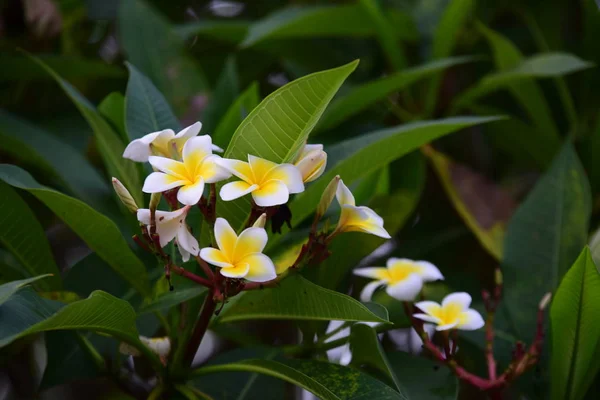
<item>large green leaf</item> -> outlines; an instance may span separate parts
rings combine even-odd
[[[109,121],[116,130],[120,137],[125,142],[129,142],[129,138],[126,131],[125,123],[125,97],[119,92],[112,92],[104,98],[98,106],[98,110],[101,115]]]
[[[426,358],[412,355],[404,352],[392,352],[387,355],[389,361],[402,386],[402,392],[408,398],[418,400],[453,400],[458,398],[459,387],[457,378],[447,369]]]
[[[288,360],[280,362],[271,360],[259,359],[253,359],[227,364],[207,366],[194,371],[194,375],[200,376],[208,374],[232,371],[241,371],[254,372],[278,378],[307,390],[324,400],[357,400],[361,399],[396,400],[407,399],[407,397],[395,391],[377,380],[350,368],[324,362],[308,360]]]
[[[349,296],[323,288],[310,282],[299,275],[293,275],[284,279],[278,287],[269,288],[247,292],[238,300],[225,310],[216,321],[220,323],[245,320],[262,319],[301,320],[333,320],[376,322],[387,322],[374,314],[365,306]]]
[[[165,95],[171,105],[177,110],[187,107],[187,100],[189,96],[196,95],[207,87],[206,80],[202,71],[195,61],[187,54],[185,42],[174,30],[170,23],[159,13],[142,0],[124,0],[120,2],[117,22],[121,45],[129,61],[155,84],[159,91]]]
[[[78,197],[101,210],[105,210],[112,194],[107,184],[102,177],[81,154],[69,145],[63,142],[50,133],[5,111],[0,110],[0,137],[3,143],[2,152],[9,154],[15,159],[28,165],[34,165],[44,172],[56,176],[62,184]]]
[[[327,109],[316,128],[315,133],[334,128],[342,122],[391,94],[407,87],[413,83],[447,68],[467,62],[472,61],[472,57],[457,57],[438,60],[416,67],[403,70],[382,78],[364,84],[353,88],[345,94],[336,98]]]
[[[546,292],[554,291],[560,281],[587,242],[588,225],[591,212],[591,198],[589,185],[580,162],[571,144],[567,142],[549,170],[539,181],[510,221],[506,237],[503,265],[504,285],[504,297],[517,337],[529,343],[535,330],[535,313],[539,302]]]
[[[33,212],[26,203],[12,187],[0,181],[0,208],[2,212],[0,219],[0,242],[4,248],[10,251],[25,269],[33,276],[44,274],[50,274],[55,275],[39,284],[46,289],[60,289],[62,285],[59,269],[55,262],[50,246],[43,229]]]
[[[127,85],[126,98],[125,119],[127,131],[130,141],[139,138],[149,133],[159,131],[165,129],[172,129],[177,132],[180,128],[180,124],[171,110],[169,105],[164,97],[149,79],[136,69],[134,65],[126,63],[129,73],[129,80]]]
[[[40,185],[25,171],[15,166],[0,163],[0,179],[13,186],[30,192],[47,206],[80,237],[85,241],[87,245],[103,259],[120,275],[142,294],[149,294],[149,286],[145,267],[128,246],[116,225],[109,219],[81,201]]]
[[[135,165],[132,161],[122,158],[122,156],[125,146],[117,134],[111,127],[109,123],[102,117],[91,103],[84,97],[69,83],[64,80],[52,69],[38,58],[31,56],[31,58],[50,74],[72,101],[93,130],[97,145],[103,158],[105,164],[110,174],[120,179],[123,183],[130,191],[138,204],[142,204],[140,176],[139,176]]]
[[[551,398],[577,400],[583,398],[593,379],[600,368],[600,358],[598,357],[600,349],[600,276],[589,249],[586,247],[574,264],[566,274],[554,296],[550,313],[552,330],[551,387]]]
[[[41,275],[31,278],[20,280],[14,281],[1,285],[0,286],[0,306],[21,288],[41,279],[51,276],[49,273],[45,275]]]
[[[314,126],[337,91],[349,74],[356,68],[358,60],[340,67],[320,72],[303,77],[291,82],[272,93],[259,104],[237,128],[225,153],[225,157],[243,160],[247,160],[249,154],[264,158],[278,163],[291,161],[300,150]],[[237,227],[241,225],[250,209],[250,202],[247,197],[235,201],[222,203],[217,210],[219,214],[230,222],[232,226]]]
[[[160,295],[154,299],[143,304],[139,309],[138,314],[144,314],[165,309],[167,309],[184,302],[195,298],[203,294],[207,290],[204,286],[195,285],[187,288],[176,289],[173,291],[169,291]]]
[[[294,226],[301,222],[311,214],[316,207],[325,188],[336,175],[340,175],[344,182],[348,185],[373,172],[392,161],[408,153],[429,142],[452,132],[475,125],[498,120],[498,117],[459,117],[430,121],[419,121],[374,132],[344,141],[325,150],[336,154],[337,163],[331,163],[326,173],[308,187],[306,191],[296,196],[290,205],[293,217],[292,223]]]

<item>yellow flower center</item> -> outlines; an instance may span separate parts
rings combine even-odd
[[[431,314],[432,316],[440,319],[439,325],[444,325],[459,322],[463,319],[463,310],[460,304],[456,303],[449,303],[442,307],[438,310],[433,311]]]
[[[403,281],[408,278],[408,276],[414,273],[419,273],[422,271],[422,267],[408,262],[397,262],[392,265],[386,270],[381,272],[380,276],[377,278],[387,280],[390,285]]]

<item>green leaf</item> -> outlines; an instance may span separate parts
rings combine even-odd
[[[599,348],[600,332],[600,300],[600,276],[587,246],[564,277],[553,299],[550,313],[552,330],[551,375],[551,398],[577,400],[583,398],[593,379],[600,368]]]
[[[324,362],[307,360],[288,360],[282,362],[260,359],[253,359],[227,364],[207,366],[194,371],[194,375],[199,376],[207,374],[231,371],[239,371],[254,372],[274,377],[293,384],[311,392],[320,399],[327,400],[357,400],[361,399],[394,400],[408,399],[377,380],[350,368]]]
[[[396,388],[397,391],[402,392],[401,385],[398,380],[388,361],[378,337],[377,333],[372,327],[362,324],[356,324],[352,326],[349,344],[352,352],[352,360],[351,365],[357,367],[367,368],[367,371],[373,370],[383,377],[385,382],[390,386]]]
[[[107,203],[111,201],[112,192],[102,177],[80,153],[48,132],[5,111],[0,110],[0,137],[3,143],[3,153],[7,153],[21,162],[37,166],[46,173],[50,173],[58,178],[62,184],[78,197],[101,210],[108,210]]]
[[[257,82],[253,82],[231,105],[219,122],[212,134],[213,143],[225,149],[230,142],[230,141],[236,129],[252,110],[258,106],[260,100],[259,87]]]
[[[132,194],[138,204],[142,204],[140,176],[139,176],[135,165],[132,161],[122,158],[125,145],[107,122],[98,112],[92,104],[75,89],[72,85],[61,78],[57,73],[35,56],[28,56],[50,74],[72,101],[93,130],[97,145],[103,158],[105,164],[110,174],[120,179]]]
[[[337,163],[331,163],[326,173],[313,183],[302,193],[296,196],[290,205],[293,217],[292,224],[294,227],[308,217],[317,206],[324,189],[336,175],[340,175],[346,184],[350,185],[362,177],[375,171],[392,161],[399,158],[429,142],[452,132],[475,125],[499,120],[497,117],[459,117],[430,121],[420,121],[377,131],[344,141],[325,150],[336,154]]]
[[[418,400],[454,400],[458,398],[459,387],[457,378],[447,369],[426,358],[412,355],[404,352],[393,352],[387,354],[388,359],[402,386],[402,392],[408,398]]]
[[[224,66],[220,74],[216,85],[207,105],[202,114],[202,119],[203,127],[207,132],[212,133],[218,123],[238,97],[240,90],[240,80],[236,65],[236,58],[232,55],[227,58]],[[213,136],[213,143],[214,141],[214,133]]]
[[[201,295],[206,291],[205,287],[196,285],[188,288],[178,289],[164,293],[151,301],[147,302],[140,307],[138,314],[140,315],[156,311],[167,309],[184,302],[195,298]]]
[[[129,73],[129,79],[126,92],[126,99],[125,118],[128,136],[130,140],[137,139],[149,133],[159,131],[165,129],[172,129],[177,132],[180,128],[180,124],[171,110],[169,105],[164,97],[149,79],[140,72],[131,63],[126,63]]]
[[[473,57],[455,57],[438,60],[416,67],[403,70],[382,78],[364,84],[353,88],[344,95],[336,97],[329,107],[328,107],[315,130],[316,134],[320,132],[334,128],[349,118],[364,110],[378,101],[382,100],[387,96],[403,89],[415,82],[450,67],[472,61]]]
[[[589,241],[589,246],[591,250],[593,261],[598,265],[600,265],[600,229],[597,229],[591,237]]]
[[[250,22],[244,21],[234,21],[220,20],[218,21],[203,21],[193,22],[177,26],[174,28],[175,32],[185,39],[187,39],[195,35],[209,38],[218,39],[227,42],[236,44],[243,40],[247,33],[250,26]]]
[[[580,162],[571,144],[567,142],[547,172],[539,181],[519,208],[510,221],[506,237],[503,265],[505,303],[517,337],[526,342],[531,342],[536,324],[534,316],[541,298],[548,292],[554,291],[560,281],[587,242],[588,225],[591,212],[591,198],[589,185]]]
[[[508,193],[482,175],[463,165],[457,163],[430,147],[426,147],[425,153],[430,160],[439,179],[454,208],[484,248],[499,261],[502,257],[503,246],[507,223],[516,208],[516,204]]]
[[[43,275],[40,275],[32,278],[14,281],[1,285],[0,286],[0,306],[7,300],[15,293],[20,289],[34,282],[47,277],[52,276],[51,274],[47,274]]]
[[[149,286],[145,268],[141,261],[136,256],[129,247],[117,227],[112,221],[83,202],[43,186],[38,183],[25,171],[15,166],[0,163],[0,179],[12,186],[28,191],[40,200],[48,207],[80,237],[94,251],[114,269],[121,276],[142,294],[149,294]]]
[[[358,60],[340,67],[315,73],[303,77],[289,83],[267,96],[244,120],[236,130],[226,151],[224,157],[242,160],[246,161],[249,154],[264,158],[277,163],[290,162],[296,156],[327,106],[348,75],[357,67]],[[239,227],[246,218],[246,214],[250,209],[250,201],[247,196],[236,201],[222,203],[217,210],[220,216],[228,220],[233,227]]]
[[[53,277],[39,284],[45,289],[60,289],[62,286],[59,269],[55,262],[51,249],[43,229],[33,212],[22,198],[7,184],[0,181],[0,209],[2,209],[2,217],[0,217],[0,242],[4,248],[10,251],[25,269],[33,276],[42,275],[46,276],[53,275]]]
[[[125,125],[125,98],[120,92],[112,92],[102,100],[102,101],[98,106],[98,110],[101,115],[108,120],[117,131],[121,139],[125,142],[129,142],[129,138],[127,135]]]
[[[258,290],[248,292],[224,311],[216,321],[222,323],[245,320],[260,319],[303,320],[333,320],[376,322],[387,322],[374,314],[365,306],[349,296],[323,288],[310,282],[299,275],[293,275],[284,279],[278,287]]]
[[[188,55],[185,42],[175,31],[169,22],[159,13],[142,0],[125,0],[120,2],[117,21],[120,43],[127,57],[128,61],[153,82],[159,91],[164,95],[175,110],[186,109],[188,97],[196,95],[208,86],[204,74],[193,58]]]

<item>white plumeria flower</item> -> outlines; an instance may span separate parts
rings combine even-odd
[[[164,248],[171,240],[176,239],[180,253],[184,261],[188,261],[191,255],[197,256],[199,252],[199,245],[197,240],[189,231],[185,221],[188,212],[191,207],[187,206],[172,212],[160,211],[155,211],[155,216],[156,230],[160,240],[160,246]],[[151,214],[149,209],[138,209],[137,216],[138,221],[150,227],[151,221]]]
[[[301,172],[304,184],[315,180],[322,175],[325,170],[327,163],[327,154],[323,149],[323,144],[318,144],[312,145],[306,144],[294,164]]]
[[[124,152],[122,157],[139,162],[147,162],[149,157],[154,154],[169,157],[176,151],[180,153],[187,140],[198,135],[202,126],[201,122],[197,122],[192,125],[185,128],[176,134],[171,129],[167,129],[150,133],[129,143]],[[211,149],[220,153],[224,150],[213,144]]]
[[[140,341],[149,348],[149,349],[160,357],[166,357],[170,353],[171,347],[171,343],[169,337],[150,338],[143,336],[139,336]],[[131,355],[136,357],[141,355],[140,351],[136,348],[126,343],[122,342],[119,348],[120,353],[127,355]]]
[[[211,143],[211,138],[206,135],[189,139],[184,145],[182,155],[182,162],[163,157],[150,156],[148,160],[152,166],[161,171],[152,173],[146,178],[142,190],[147,193],[157,193],[180,187],[177,196],[178,201],[185,205],[194,205],[198,203],[203,193],[205,183],[215,183],[230,177],[230,173],[215,163],[220,157],[212,154]]]
[[[275,267],[271,259],[262,252],[267,243],[268,237],[264,228],[254,227],[247,228],[238,236],[225,219],[217,218],[214,229],[216,242],[219,248],[203,248],[200,252],[200,257],[209,263],[219,267],[221,275],[232,278],[243,278],[255,282],[265,282],[276,278]]]
[[[288,200],[290,194],[299,193],[305,190],[301,173],[293,164],[278,164],[249,154],[247,162],[231,159],[219,159],[217,163],[242,180],[228,183],[221,188],[220,195],[224,201],[230,201],[251,193],[256,204],[261,207],[267,207],[285,204]]]
[[[354,271],[354,275],[375,279],[375,281],[371,282],[365,286],[361,293],[361,301],[365,302],[370,301],[375,290],[381,286],[386,286],[386,290],[387,294],[396,299],[402,301],[413,301],[422,290],[423,282],[428,282],[445,279],[439,269],[432,264],[426,261],[414,261],[409,259],[399,258],[391,258],[387,260],[386,267],[375,267],[361,268]]]
[[[327,350],[327,356],[329,361],[338,363],[341,365],[347,365],[351,362],[352,356],[349,342],[343,345],[329,350]],[[349,326],[342,329],[328,338],[325,342],[326,343],[340,339],[349,336],[351,332],[351,327]],[[327,334],[341,327],[347,321],[332,320],[329,324],[326,332]]]
[[[483,318],[476,310],[469,308],[472,300],[470,294],[463,292],[458,292],[447,295],[443,300],[441,304],[431,301],[424,301],[416,303],[415,306],[424,312],[422,313],[415,313],[414,317],[437,325],[436,330],[441,331],[450,329],[473,330],[479,329],[485,325]]]
[[[356,206],[354,197],[344,182],[340,178],[336,193],[336,197],[341,207],[341,214],[335,233],[358,231],[372,234],[387,239],[392,238],[383,226],[384,222],[382,218],[370,208],[365,206]]]

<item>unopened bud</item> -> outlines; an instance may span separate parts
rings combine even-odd
[[[149,209],[151,210],[155,210],[158,208],[160,201],[161,197],[161,193],[152,193],[151,196],[149,205]]]
[[[139,208],[130,193],[122,183],[118,179],[113,177],[112,180],[112,184],[115,191],[120,200],[127,209],[133,213],[136,213]]]
[[[549,292],[544,295],[539,304],[539,310],[543,310],[547,307],[550,302],[552,297],[552,293]]]
[[[498,267],[495,271],[495,284],[499,286],[503,284],[503,275],[500,269]]]
[[[254,222],[253,227],[262,228],[264,228],[267,221],[267,217],[266,213],[262,213],[259,218]]]
[[[169,337],[153,338],[148,338],[140,335],[140,341],[146,345],[152,351],[156,354],[161,357],[166,357],[169,353],[171,349],[171,345]]]
[[[121,354],[134,356],[135,357],[140,356],[140,354],[141,354],[139,350],[133,346],[124,342],[121,342],[119,347],[119,351]]]
[[[320,177],[325,170],[327,162],[327,153],[323,149],[323,145],[306,145],[295,163],[295,165],[299,170],[305,183],[313,181]]]
[[[333,178],[324,191],[321,197],[316,213],[316,218],[319,219],[324,215],[335,197],[339,181],[340,181],[340,176],[338,175]]]

